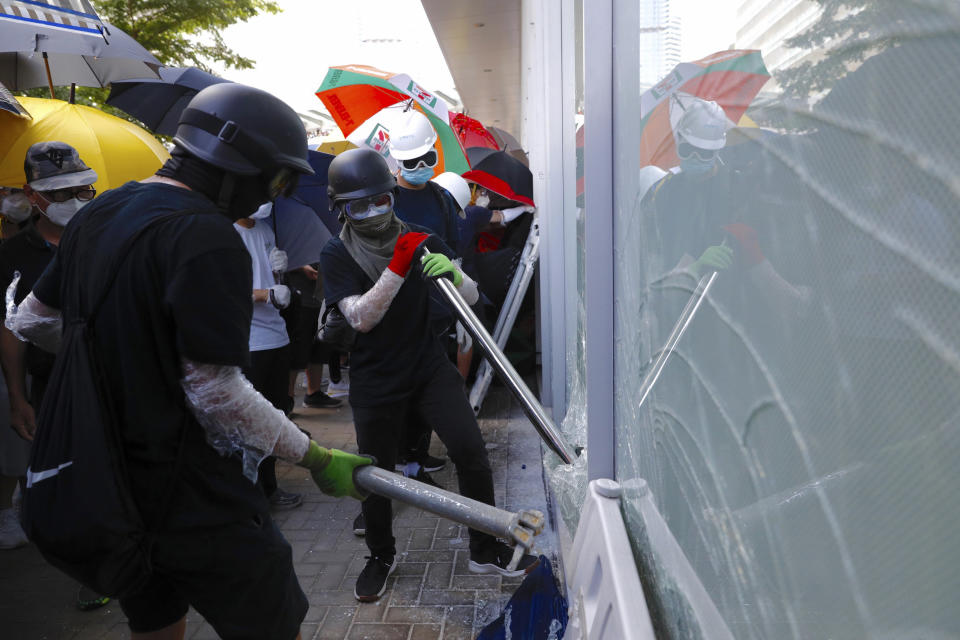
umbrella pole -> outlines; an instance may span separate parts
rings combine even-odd
[[[44,51],[42,55],[44,62],[50,95],[51,99],[55,97],[53,83],[49,65],[48,54]]]
[[[70,93],[69,98],[69,103],[74,105],[75,101],[76,83],[71,83]]]

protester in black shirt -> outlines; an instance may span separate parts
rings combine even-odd
[[[239,370],[249,362],[248,342],[252,311],[251,259],[231,222],[252,214],[261,204],[292,188],[299,173],[310,173],[304,129],[294,111],[268,93],[235,83],[222,83],[198,92],[181,116],[172,157],[154,177],[110,191],[85,208],[65,232],[58,255],[10,320],[13,329],[41,345],[55,349],[59,335],[60,309],[73,318],[75,273],[84,268],[84,286],[98,291],[113,271],[114,283],[98,312],[95,342],[116,407],[132,492],[146,522],[157,521],[170,479],[175,478],[171,501],[152,549],[153,577],[144,589],[120,600],[135,638],[183,638],[187,608],[191,604],[222,637],[295,639],[308,605],[293,570],[291,550],[270,517],[266,498],[254,483],[259,462],[269,454],[308,467],[319,488],[330,495],[362,497],[352,482],[352,470],[370,459],[319,447],[250,386]],[[119,248],[146,225],[173,212],[180,212],[146,229],[121,265],[114,264]],[[178,473],[176,461],[181,435],[184,449]]]
[[[81,205],[93,197],[97,174],[83,163],[75,149],[62,142],[52,141],[33,144],[25,154],[25,191],[5,195],[2,212],[23,223],[22,229],[0,246],[0,290],[5,291],[16,280],[13,298],[18,304],[29,292],[55,254],[65,224]],[[53,366],[54,356],[32,345],[21,342],[6,327],[0,327],[0,365],[3,369],[10,403],[10,425],[15,433],[7,432],[0,436],[0,445],[5,449],[2,461],[12,464],[16,460],[15,468],[0,463],[0,549],[26,544],[27,540],[13,511],[11,500],[17,477],[25,476],[28,448],[36,427],[36,414],[40,408],[49,375]],[[108,599],[90,594],[84,596],[84,602],[105,604]],[[95,608],[91,603],[83,608]],[[31,377],[28,388],[27,373]],[[25,208],[27,216],[22,218]]]
[[[398,440],[408,414],[416,413],[439,435],[456,467],[461,494],[488,504],[495,503],[492,475],[482,435],[466,396],[462,379],[445,355],[429,323],[428,293],[432,285],[422,278],[419,265],[411,269],[423,244],[433,254],[424,258],[423,273],[428,276],[449,276],[470,304],[478,299],[477,285],[454,266],[446,254],[450,251],[437,239],[401,222],[393,211],[393,195],[396,183],[383,157],[369,148],[345,151],[331,162],[328,177],[329,200],[345,223],[340,236],[329,241],[321,255],[327,306],[336,305],[357,333],[351,356],[350,398],[360,452],[374,456],[379,466],[392,470],[396,457]],[[395,569],[395,540],[392,534],[392,509],[389,499],[372,495],[362,505],[366,526],[366,541],[372,555],[356,582],[355,595],[359,601],[375,601],[382,595],[388,575]],[[520,576],[537,562],[533,556],[523,556],[516,572],[506,570],[513,550],[491,536],[470,529],[470,568],[473,572]]]

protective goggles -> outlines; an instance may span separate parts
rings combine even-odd
[[[677,145],[677,156],[682,159],[687,159],[694,155],[704,161],[712,160],[716,154],[716,150],[710,150],[697,147],[685,142],[683,142]]]
[[[340,206],[343,212],[351,218],[355,220],[362,220],[385,212],[392,209],[394,204],[394,197],[392,193],[388,192],[343,202]]]
[[[290,197],[296,188],[300,174],[289,168],[283,168],[272,178],[268,185],[268,191],[269,199],[272,201],[281,196]]]
[[[92,200],[96,194],[96,190],[89,186],[66,188],[48,191],[39,191],[43,198],[52,203],[62,203],[74,198],[84,202]]]
[[[435,167],[438,162],[438,155],[435,149],[431,149],[424,154],[416,158],[401,160],[402,167],[408,170],[414,170],[421,167],[421,166],[431,168]]]

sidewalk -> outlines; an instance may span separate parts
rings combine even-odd
[[[304,504],[295,510],[275,512],[274,517],[292,547],[297,573],[311,605],[301,630],[303,639],[351,639],[446,640],[473,639],[488,622],[496,618],[521,580],[473,574],[469,572],[466,528],[408,506],[395,504],[395,531],[399,563],[380,602],[360,605],[353,596],[354,581],[365,563],[366,545],[352,533],[352,521],[359,511],[356,501],[328,499],[315,488],[304,470],[286,464],[277,466],[281,488],[304,493]],[[122,640],[130,637],[120,606],[113,602],[95,612],[81,613],[74,608],[76,585],[44,562],[34,547],[0,552],[0,637],[15,640]],[[544,496],[539,437],[503,387],[492,388],[480,420],[493,468],[497,505],[510,510],[533,508],[548,513]],[[328,410],[304,409],[299,401],[293,419],[323,445],[356,451],[350,407]],[[186,639],[203,640],[218,637],[199,615],[190,610]],[[551,558],[556,555],[556,537],[548,530],[539,537],[537,551]],[[443,488],[457,490],[456,476],[451,464],[433,476]],[[434,436],[433,454],[443,454],[442,446]]]

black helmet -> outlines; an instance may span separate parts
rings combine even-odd
[[[299,117],[288,105],[269,93],[243,84],[228,82],[211,85],[198,92],[189,102],[180,117],[174,142],[205,162],[231,173],[242,175],[262,174],[269,180],[282,169],[287,168],[295,173],[314,174],[307,160],[307,140],[304,127]]]
[[[377,152],[368,148],[358,148],[344,151],[332,160],[329,166],[327,192],[331,210],[335,208],[339,201],[355,199],[392,191],[396,188],[396,179],[391,172],[385,159]]]

